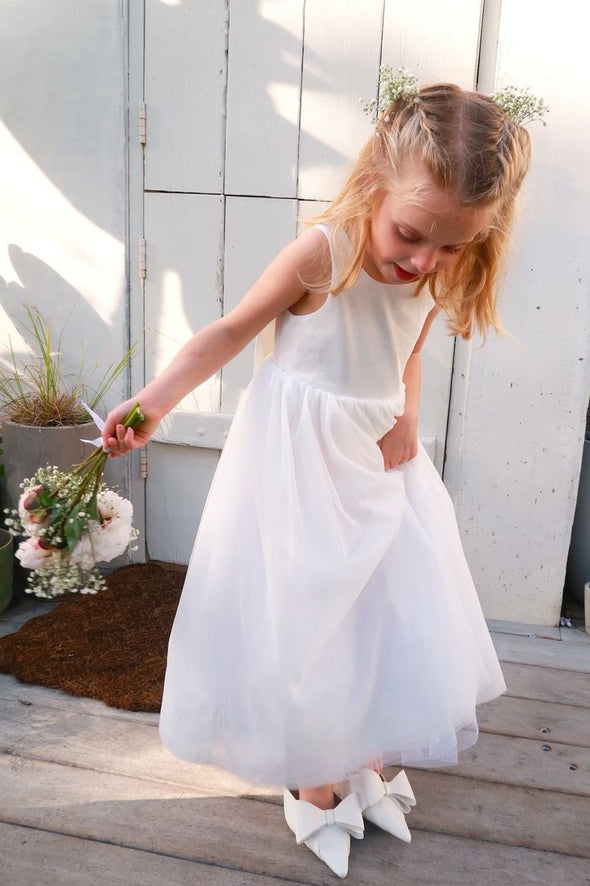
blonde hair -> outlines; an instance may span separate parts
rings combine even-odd
[[[451,331],[467,339],[472,337],[474,324],[485,338],[488,325],[500,330],[496,301],[496,288],[514,216],[516,198],[530,162],[530,136],[523,127],[510,119],[492,98],[478,93],[465,91],[452,84],[439,84],[420,89],[416,95],[396,99],[380,116],[375,132],[364,147],[339,195],[323,213],[306,223],[328,222],[334,231],[345,230],[353,248],[352,257],[332,292],[337,294],[353,285],[360,274],[370,236],[371,219],[386,194],[392,190],[403,163],[407,161],[423,165],[436,185],[453,195],[460,205],[469,208],[493,207],[492,222],[463,252],[457,262],[446,270],[424,275],[417,287],[416,296],[427,286],[434,299],[446,311]]]

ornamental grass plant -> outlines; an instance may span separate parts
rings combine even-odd
[[[23,324],[24,337],[30,348],[30,354],[23,356],[17,354],[9,337],[8,344],[9,357],[5,364],[0,363],[0,412],[5,418],[15,423],[38,427],[53,427],[82,424],[91,420],[81,401],[85,400],[94,409],[122,372],[135,352],[135,346],[131,347],[120,360],[109,365],[95,388],[91,389],[82,379],[87,369],[87,346],[83,346],[78,371],[71,375],[65,375],[60,347],[61,334],[56,345],[52,330],[49,323],[36,308],[25,304],[29,324]],[[88,372],[88,377],[93,377],[98,367],[96,363]]]

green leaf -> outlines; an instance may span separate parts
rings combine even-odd
[[[79,503],[69,513],[65,521],[63,532],[67,547],[70,552],[73,550],[85,530],[85,526],[78,516],[80,511],[83,507],[83,503]]]
[[[97,494],[95,493],[90,499],[86,506],[86,511],[90,519],[100,523],[100,516],[98,511],[97,502]]]

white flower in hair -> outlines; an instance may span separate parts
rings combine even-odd
[[[545,126],[547,122],[542,119],[545,113],[549,113],[549,109],[542,99],[537,98],[528,90],[510,85],[492,95],[493,100],[499,105],[508,117],[518,124],[523,125],[539,119]]]
[[[405,68],[401,67],[394,72],[390,66],[385,65],[380,67],[378,86],[378,99],[368,100],[360,99],[364,102],[363,111],[374,120],[392,103],[402,98],[408,101],[418,101],[417,77]]]

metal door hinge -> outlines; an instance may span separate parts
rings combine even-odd
[[[140,451],[140,475],[141,479],[147,479],[148,473],[148,464],[147,451],[144,446]]]
[[[147,267],[146,244],[146,238],[139,238],[139,256],[138,260],[139,264],[139,276],[142,280],[146,278]]]
[[[139,102],[139,118],[138,125],[139,143],[145,146],[146,142],[146,102]]]

